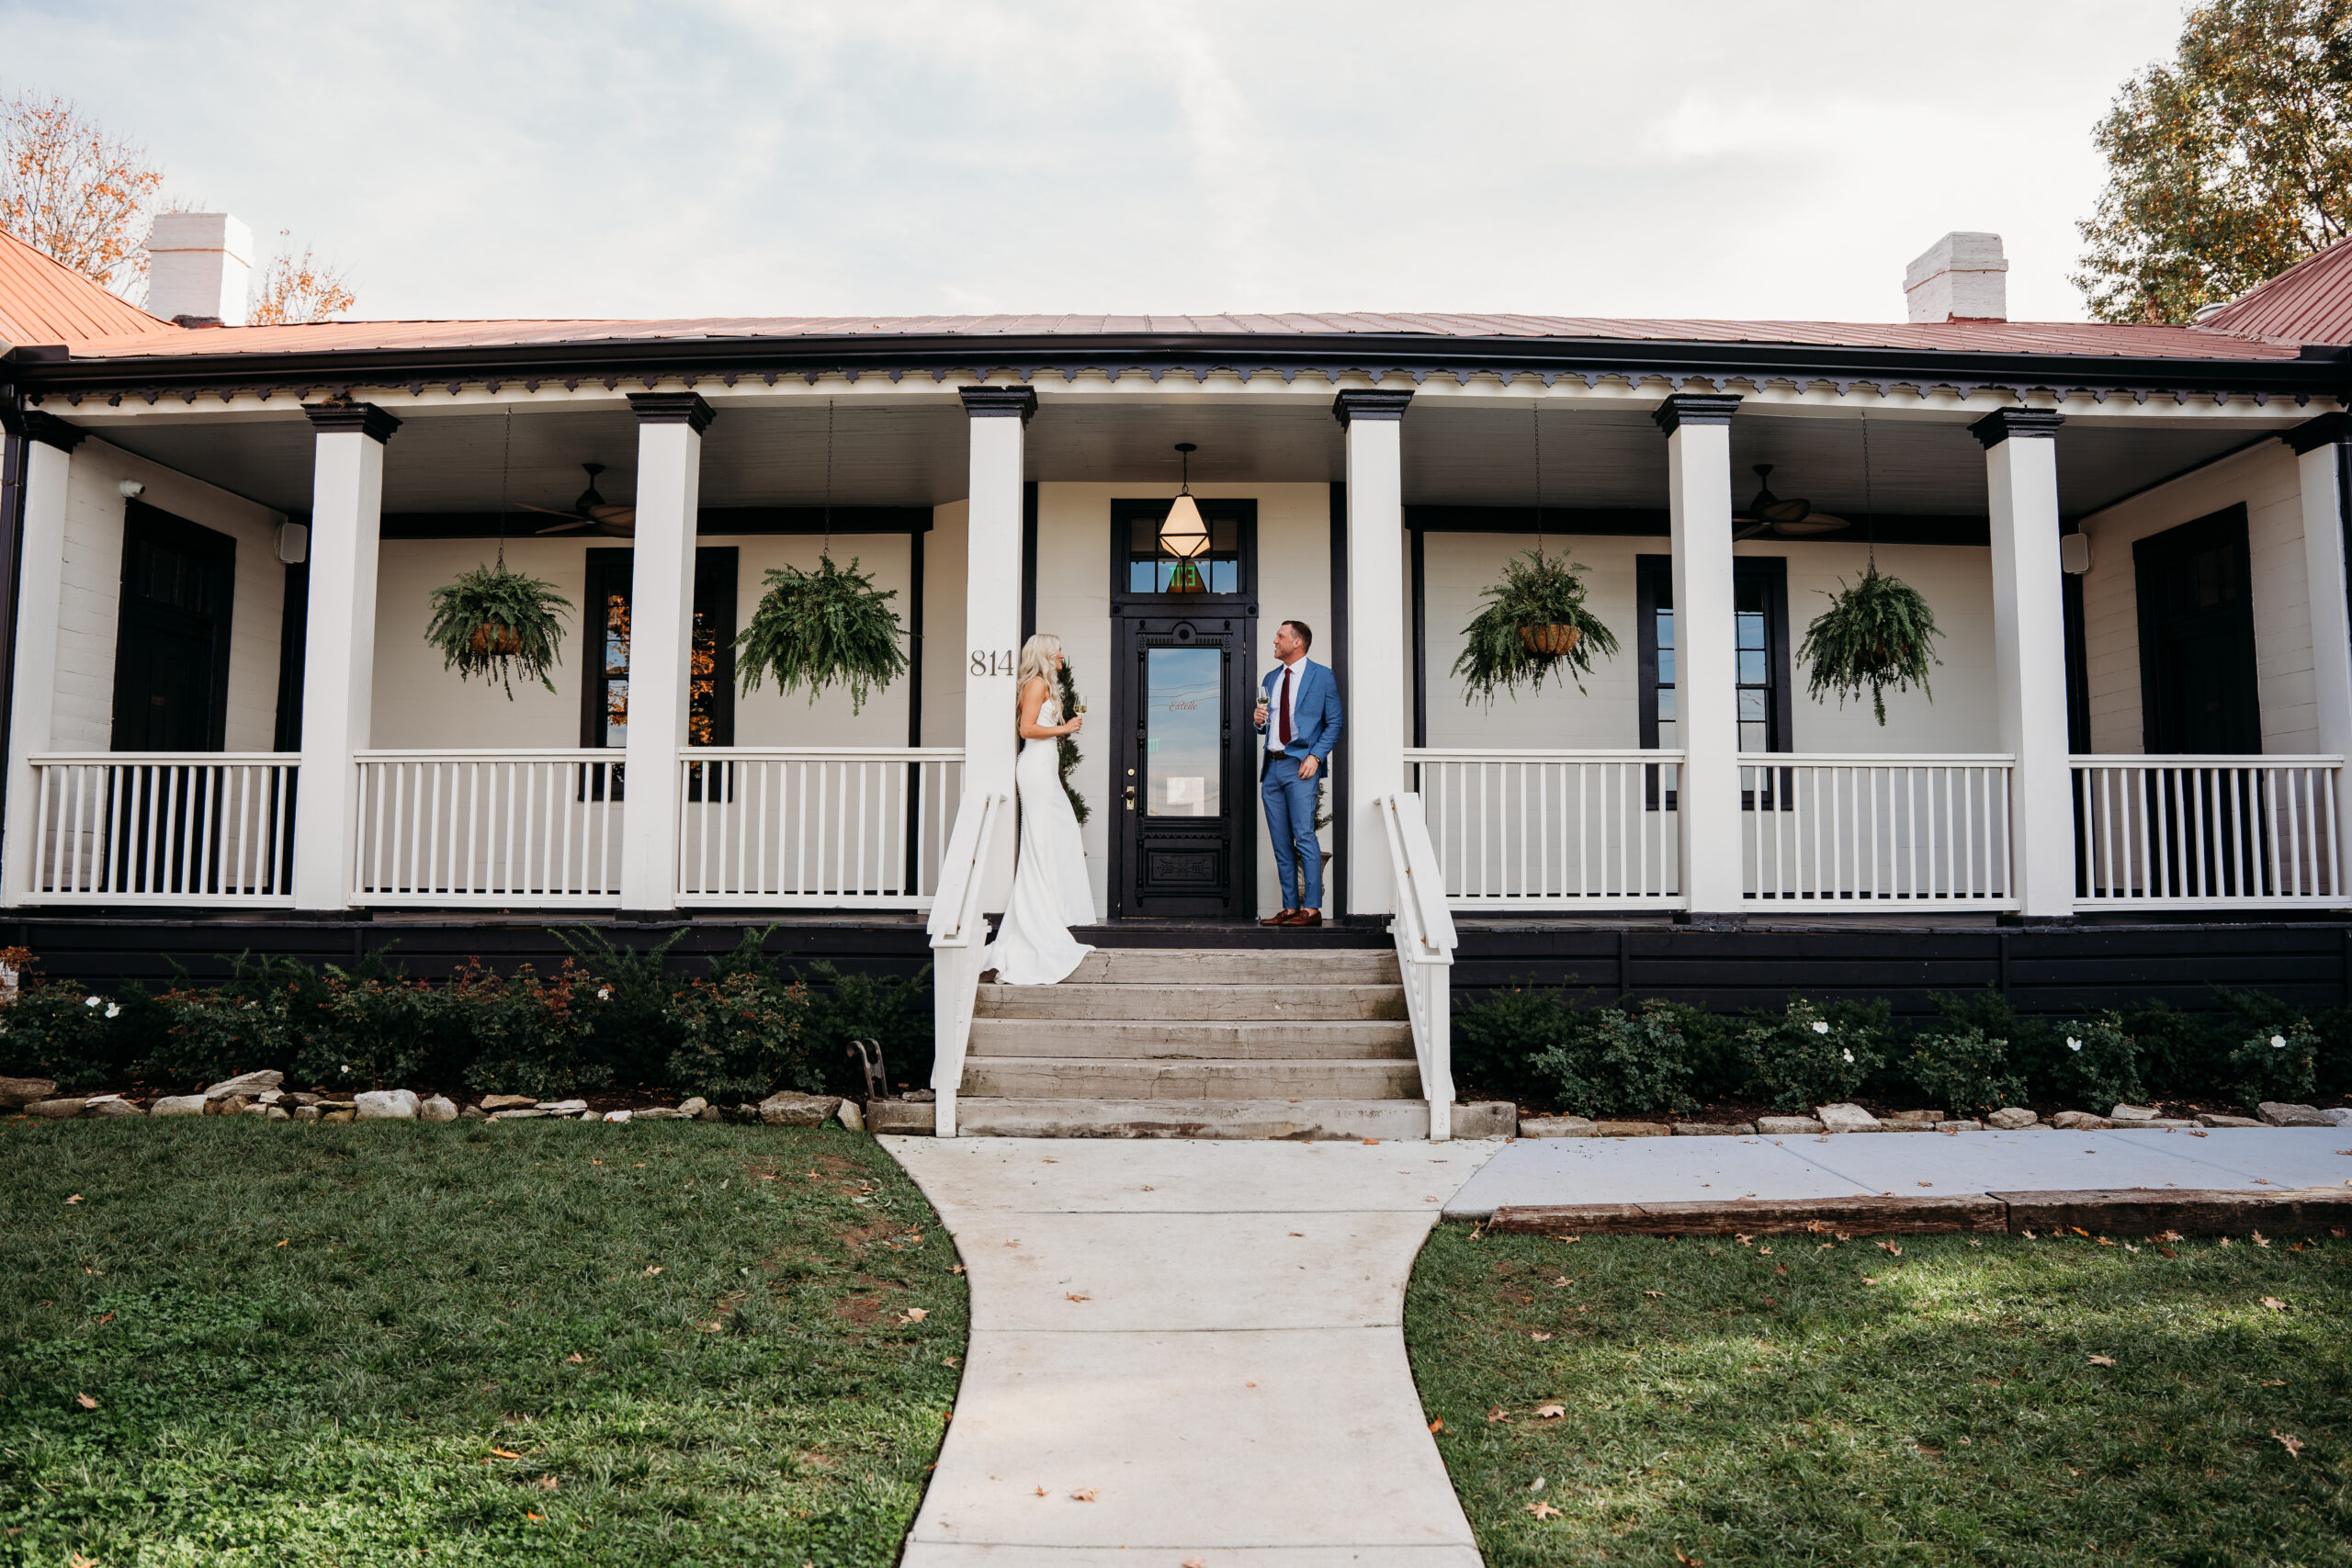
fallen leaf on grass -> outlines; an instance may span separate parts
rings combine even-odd
[[[75,1399],[77,1404],[85,1410],[96,1410],[98,1406],[98,1402],[93,1397],[84,1393],[77,1393]]]
[[[493,1447],[491,1450],[492,1456],[501,1459],[511,1460],[517,1460],[523,1457],[518,1452],[502,1448]]]
[[[2177,1259],[2178,1255],[2171,1247],[2159,1245],[2154,1248],[2160,1256],[2169,1259]]]
[[[1880,1278],[1864,1276],[1862,1279],[1862,1282],[1867,1285],[1874,1285],[1881,1282]]]
[[[2271,1243],[2257,1231],[2250,1232],[2250,1238],[2259,1247],[2267,1248]]]
[[[535,1523],[543,1523],[545,1517],[542,1514],[532,1511],[526,1511],[526,1522]]]
[[[2160,1233],[2155,1239],[2160,1242],[2178,1244],[2187,1238],[2177,1231],[2168,1229]]]
[[[958,1264],[951,1266],[950,1271],[955,1274],[960,1275],[966,1272],[965,1266]]]
[[[648,1265],[644,1270],[642,1277],[650,1278],[657,1276],[663,1271],[663,1267],[656,1265]]]
[[[1501,1422],[1508,1422],[1510,1418],[1510,1413],[1498,1406],[1489,1411],[1486,1418],[1489,1423]]]
[[[275,1244],[277,1247],[285,1247],[290,1244],[290,1238],[286,1239],[281,1239],[278,1243]]]
[[[1699,1568],[1703,1562],[1703,1559],[1687,1555],[1678,1547],[1674,1551],[1677,1561],[1690,1568]]]
[[[2285,1448],[2291,1458],[2299,1458],[2301,1450],[2304,1445],[2300,1438],[2280,1432],[2274,1428],[2270,1435]]]
[[[1549,1332],[1532,1332],[1530,1337],[1533,1342],[1544,1342],[1550,1340],[1553,1337]]]
[[[1523,1509],[1538,1519],[1543,1519],[1559,1517],[1562,1512],[1557,1507],[1544,1500],[1523,1506]]]
[[[69,1204],[79,1204],[83,1200],[83,1196],[77,1192],[64,1201]]]
[[[2263,1380],[2259,1385],[2265,1387],[2278,1387],[2288,1386],[2288,1380]]]
[[[1551,1283],[1554,1288],[1563,1288],[1572,1286],[1575,1282],[1573,1279],[1564,1276],[1558,1276]]]
[[[76,1552],[69,1557],[69,1568],[98,1568],[96,1561]]]
[[[1758,1256],[1772,1256],[1772,1249],[1768,1247],[1758,1248]]]
[[[1442,1418],[1433,1418],[1428,1425],[1428,1429],[1432,1435],[1444,1429],[1444,1424]]]
[[[2274,1311],[2281,1311],[2285,1310],[2286,1303],[2275,1297],[2267,1296],[2261,1299],[2261,1303],[2265,1308]]]
[[[548,1475],[540,1478],[535,1484],[537,1489],[551,1493],[559,1490],[559,1483],[557,1478],[551,1475]]]
[[[2113,1368],[2117,1363],[2113,1358],[2097,1355],[2088,1356],[2089,1365]]]
[[[696,1325],[696,1331],[704,1333],[717,1333],[721,1331],[722,1325],[719,1321],[714,1320],[707,1323]]]
[[[1655,1299],[1662,1298],[1664,1294],[1662,1290],[1650,1289],[1644,1292],[1645,1296]]]
[[[116,1314],[113,1311],[109,1311],[99,1317],[96,1321],[97,1325],[101,1326],[112,1321]]]
[[[1533,1413],[1539,1419],[1556,1419],[1565,1416],[1565,1409],[1561,1404],[1555,1403],[1539,1405]]]
[[[928,1317],[928,1309],[910,1307],[903,1315],[904,1321],[911,1323],[920,1323]]]
[[[1069,1495],[1072,1500],[1087,1503],[1095,1502],[1097,1495],[1097,1489],[1090,1487],[1074,1490]]]
[[[1880,1249],[1893,1256],[1902,1257],[1902,1249],[1899,1246],[1884,1241],[1881,1241],[1875,1244]]]
[[[959,1365],[959,1359],[955,1357],[943,1358],[942,1364],[952,1369]]]

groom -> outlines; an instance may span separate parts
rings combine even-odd
[[[1332,671],[1307,659],[1313,633],[1305,623],[1287,619],[1277,627],[1272,647],[1281,666],[1263,679],[1263,694],[1253,716],[1256,728],[1266,735],[1261,789],[1283,902],[1283,911],[1260,922],[1264,925],[1310,927],[1322,923],[1322,862],[1315,824],[1322,773],[1341,729],[1341,709]],[[1302,863],[1306,886],[1302,903],[1298,885]]]

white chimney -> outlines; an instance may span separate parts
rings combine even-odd
[[[150,263],[147,310],[153,314],[187,325],[243,326],[247,316],[249,282],[254,253],[250,227],[227,213],[178,212],[163,213],[154,218],[147,243]]]
[[[2001,237],[1996,233],[1956,231],[1945,234],[1907,266],[1904,285],[1910,323],[1940,322],[1957,320],[2007,321],[2006,288],[2007,265]]]

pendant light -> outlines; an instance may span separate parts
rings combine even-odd
[[[1190,442],[1176,444],[1175,448],[1183,457],[1183,484],[1159,531],[1158,541],[1162,551],[1180,560],[1190,561],[1206,552],[1211,541],[1198,505],[1189,491],[1189,457],[1197,447]]]

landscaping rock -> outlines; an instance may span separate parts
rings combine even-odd
[[[266,1105],[274,1105],[285,1100],[288,1098],[281,1089],[270,1089],[262,1091],[254,1097],[257,1102]]]
[[[2352,1126],[2352,1108],[2339,1108],[2324,1109],[2322,1114],[2327,1118],[2334,1126]]]
[[[490,1113],[490,1120],[502,1120],[543,1119],[555,1113],[535,1106],[526,1106],[501,1110]]]
[[[835,1114],[846,1129],[856,1132],[865,1131],[865,1122],[862,1111],[854,1100],[844,1099]]]
[[[71,1097],[35,1101],[23,1108],[28,1114],[51,1119],[71,1119],[81,1114],[87,1102],[85,1098]]]
[[[915,1103],[935,1103],[935,1092],[928,1089],[910,1090],[902,1097],[905,1100]]]
[[[270,1105],[256,1101],[245,1105],[240,1113],[247,1116],[266,1118],[268,1112],[274,1108]]]
[[[1755,1125],[1744,1122],[1733,1123],[1712,1123],[1677,1122],[1672,1125],[1672,1136],[1732,1136],[1753,1135],[1758,1131]]]
[[[1978,1131],[1984,1130],[1984,1123],[1974,1119],[1961,1118],[1939,1124],[1938,1131]]]
[[[328,1097],[314,1092],[301,1091],[294,1091],[286,1097],[298,1106],[311,1106],[318,1104]]]
[[[1509,1138],[1514,1134],[1518,1120],[1517,1106],[1510,1101],[1481,1101],[1465,1103],[1457,1102],[1451,1105],[1449,1124],[1452,1136],[1461,1139],[1493,1139]]]
[[[1815,1118],[1799,1116],[1767,1116],[1758,1118],[1757,1124],[1758,1132],[1763,1135],[1781,1136],[1820,1134],[1824,1132],[1824,1124]]]
[[[16,1110],[55,1097],[58,1089],[55,1081],[40,1078],[0,1077],[0,1109]]]
[[[323,1123],[350,1123],[356,1119],[356,1111],[351,1110],[322,1111],[319,1119]]]
[[[689,1098],[682,1102],[678,1109],[684,1117],[691,1119],[699,1117],[709,1102],[704,1098],[697,1096]]]
[[[1852,1102],[1817,1107],[1815,1114],[1827,1134],[1868,1133],[1884,1131],[1884,1125],[1879,1119]]]
[[[2109,1120],[2116,1124],[2150,1123],[2162,1120],[2161,1112],[2155,1109],[2119,1103],[2109,1112]]]
[[[1520,1117],[1518,1123],[1518,1135],[1526,1138],[1591,1138],[1598,1135],[1596,1124],[1592,1120],[1574,1115]]]
[[[2078,1111],[2061,1111],[2050,1118],[2050,1125],[2058,1130],[2098,1130],[2106,1128],[2109,1124],[2106,1119],[2087,1112]]]
[[[616,1124],[624,1124],[630,1121],[635,1113],[627,1108],[605,1112],[602,1120],[607,1122]]]
[[[697,1113],[695,1119],[704,1122],[718,1122],[726,1120],[725,1112],[718,1106],[706,1105],[702,1111]]]
[[[267,1120],[275,1122],[284,1122],[292,1120],[292,1111],[285,1105],[272,1104],[261,1108]]]
[[[384,1119],[414,1120],[418,1117],[419,1104],[417,1096],[410,1089],[363,1091],[355,1097],[356,1118],[362,1120]]]
[[[2007,1131],[2023,1130],[2036,1125],[2040,1119],[2037,1113],[2021,1107],[2007,1107],[1996,1110],[1985,1118],[1986,1125],[1995,1129]]]
[[[239,1096],[250,1099],[265,1090],[277,1089],[283,1081],[283,1073],[273,1068],[243,1074],[208,1087],[203,1092],[207,1100],[220,1100]]]
[[[2196,1119],[2198,1125],[2208,1128],[2258,1128],[2267,1124],[2256,1119],[2217,1113],[2199,1113]]]
[[[575,1115],[589,1109],[585,1100],[574,1098],[550,1101],[544,1100],[536,1102],[536,1109],[557,1115]]]
[[[1662,1137],[1670,1135],[1671,1129],[1667,1124],[1638,1122],[1603,1120],[1595,1122],[1595,1135],[1600,1137]]]
[[[435,1095],[419,1102],[417,1114],[420,1120],[431,1122],[447,1122],[455,1121],[458,1113],[457,1105],[445,1096]]]
[[[480,1108],[486,1112],[493,1112],[504,1109],[531,1107],[537,1104],[534,1097],[510,1094],[498,1094],[484,1096],[480,1102]]]
[[[145,1111],[138,1105],[117,1095],[108,1095],[88,1101],[84,1111],[86,1116],[106,1118],[145,1115]]]
[[[634,1114],[634,1119],[658,1121],[692,1119],[682,1109],[672,1107],[657,1107],[637,1110]]]
[[[460,1120],[476,1121],[490,1119],[489,1113],[485,1111],[478,1105],[468,1105],[459,1110],[458,1116]]]
[[[159,1097],[151,1106],[150,1114],[156,1116],[201,1115],[207,1103],[201,1094],[189,1095]]]
[[[804,1094],[783,1090],[759,1101],[758,1110],[761,1121],[769,1125],[813,1127],[832,1119],[842,1102],[839,1097]],[[686,1105],[699,1108],[699,1101],[689,1100]]]
[[[1945,1113],[1939,1110],[1894,1111],[1882,1119],[1882,1124],[1890,1129],[1915,1129],[1939,1125],[1946,1120]]]
[[[318,1122],[323,1114],[316,1103],[310,1104],[298,1104],[290,1113],[291,1120],[300,1122]]]
[[[241,1114],[252,1102],[244,1096],[233,1095],[224,1098],[207,1098],[205,1113],[209,1115],[221,1115]]]
[[[867,1101],[865,1108],[868,1129],[876,1134],[931,1135],[936,1131],[936,1108],[933,1102],[901,1099]]]
[[[2274,1126],[2331,1126],[2336,1124],[2315,1107],[2308,1105],[2265,1101],[2256,1106],[2257,1114],[2265,1123]]]

